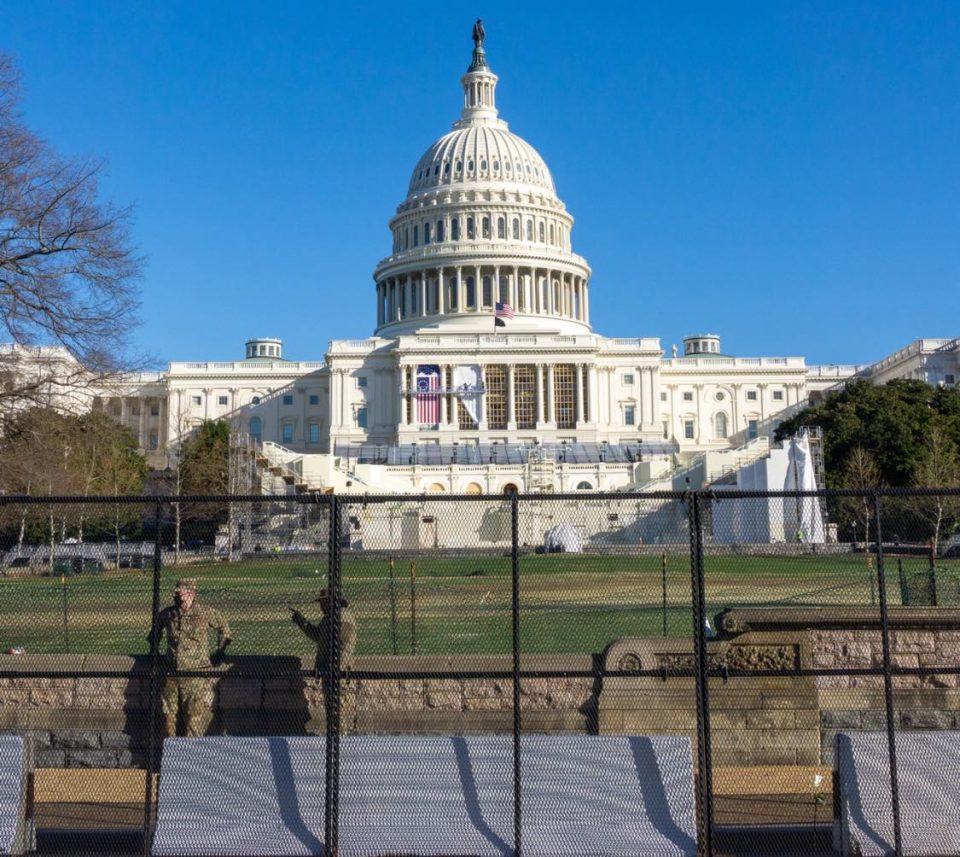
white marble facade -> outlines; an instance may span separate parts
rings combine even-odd
[[[808,366],[801,356],[745,358],[725,355],[717,334],[695,334],[665,355],[658,338],[607,338],[591,330],[590,311],[594,296],[589,264],[573,251],[573,218],[557,195],[549,169],[537,152],[509,129],[496,110],[496,79],[480,44],[462,81],[463,108],[452,129],[429,146],[414,168],[407,193],[390,222],[391,254],[376,265],[371,293],[375,333],[368,339],[331,341],[322,360],[302,362],[285,360],[280,339],[249,339],[240,361],[172,363],[164,373],[136,377],[100,395],[102,406],[136,431],[153,464],[162,467],[164,451],[203,419],[229,419],[239,431],[302,453],[328,454],[351,445],[548,444],[583,442],[647,444],[659,456],[741,446],[837,383],[872,370],[861,366]],[[923,366],[934,367],[935,382],[955,383],[959,375],[957,341],[920,340],[882,363],[875,376],[884,381],[898,373],[923,376]],[[418,366],[441,367],[436,412],[425,423],[414,393]],[[475,421],[453,381],[456,368],[481,367]],[[496,303],[509,303],[514,317],[495,327]]]

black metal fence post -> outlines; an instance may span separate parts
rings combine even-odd
[[[390,613],[390,631],[392,654],[398,654],[397,630],[397,608],[395,578],[395,562],[394,557],[390,556],[388,565],[389,571],[389,591]]]
[[[516,857],[522,857],[522,809],[521,734],[522,724],[520,670],[520,638],[519,634],[520,612],[519,549],[519,498],[514,492],[511,496],[511,557],[512,579],[512,653],[513,705],[513,748],[514,836]]]
[[[668,627],[667,612],[668,608],[667,585],[667,558],[665,549],[661,554],[661,577],[662,599],[662,636],[667,638],[668,632]]]
[[[157,765],[157,721],[159,690],[159,626],[162,543],[161,503],[157,499],[154,510],[155,531],[152,576],[152,591],[150,655],[148,734],[148,754],[145,775],[144,800],[144,823],[143,854],[147,857],[150,853],[151,845],[153,792],[154,773]]]
[[[703,554],[703,538],[700,502],[701,496],[696,492],[689,492],[686,496],[688,504],[693,616],[694,669],[695,673],[697,718],[698,758],[698,852],[703,857],[713,857],[713,799],[708,687],[708,656],[705,631],[706,613]]]
[[[327,660],[324,673],[324,695],[326,715],[325,800],[325,854],[335,857],[338,852],[340,718],[341,673],[340,660],[341,602],[341,529],[340,525],[342,510],[335,495],[330,495],[329,509],[328,584],[326,612],[327,622]]]
[[[890,773],[891,805],[892,810],[895,854],[899,857],[903,854],[902,843],[899,789],[897,766],[896,741],[892,687],[892,664],[889,621],[882,540],[880,495],[875,494],[873,498],[875,518],[877,574],[882,631],[882,645],[884,680],[884,689]]]

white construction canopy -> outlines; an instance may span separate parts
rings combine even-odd
[[[511,736],[344,736],[340,750],[341,780],[338,853],[343,857],[374,857],[378,855],[487,855],[505,857],[513,854],[513,745]],[[532,857],[583,854],[614,857],[697,854],[691,742],[684,736],[633,737],[524,735],[521,746],[524,853]],[[322,855],[324,844],[324,737],[233,738],[169,738],[164,745],[153,855]]]
[[[32,769],[32,746],[27,738],[15,735],[0,735],[0,854],[20,855],[32,850],[33,840],[32,820],[26,817],[28,803],[29,773]]]
[[[825,542],[825,531],[819,498],[812,496],[784,499],[784,515],[785,527],[792,526],[794,532],[787,532],[788,540],[794,540],[808,544]],[[808,436],[806,433],[790,439],[788,449],[789,457],[784,491],[818,491],[815,470]]]
[[[580,553],[583,549],[583,540],[575,526],[570,523],[560,523],[547,530],[544,539],[544,548],[546,552]]]
[[[904,855],[960,855],[960,782],[956,773],[960,770],[960,731],[898,732],[896,742],[902,842]],[[888,737],[886,731],[838,734],[836,759],[839,787],[839,846],[843,855],[888,855],[894,852],[894,839],[889,767]]]

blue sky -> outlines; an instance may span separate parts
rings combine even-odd
[[[102,191],[116,203],[136,205],[135,240],[148,259],[136,345],[159,361],[240,358],[248,336],[280,336],[293,359],[320,359],[330,339],[369,336],[376,320],[371,270],[391,250],[387,221],[404,196],[415,161],[459,114],[459,78],[469,62],[472,19],[484,17],[489,65],[499,74],[498,106],[512,128],[542,153],[576,222],[571,240],[593,267],[591,308],[594,330],[610,336],[659,336],[666,351],[687,332],[720,332],[726,352],[741,355],[805,355],[810,362],[868,362],[920,336],[960,336],[960,2],[587,4],[570,3],[362,4],[211,2],[47,2],[5,15],[0,48],[13,55],[24,75],[26,120],[66,155],[103,155],[110,162]]]

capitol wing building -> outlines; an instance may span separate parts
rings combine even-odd
[[[231,362],[171,363],[167,372],[128,380],[122,390],[103,391],[100,405],[135,430],[153,465],[163,468],[165,454],[204,419],[227,419],[258,453],[266,490],[487,493],[697,487],[767,456],[776,423],[848,378],[871,373],[871,366],[808,366],[802,357],[732,357],[723,353],[719,335],[692,335],[666,356],[657,338],[608,338],[594,332],[589,319],[594,296],[589,263],[574,251],[573,218],[558,195],[548,165],[528,142],[511,132],[495,106],[498,78],[487,63],[482,39],[476,39],[472,60],[461,80],[464,105],[451,130],[431,144],[412,170],[407,194],[390,222],[391,252],[374,270],[375,332],[369,339],[331,341],[323,362],[286,361],[280,339],[248,340],[244,359]],[[960,351],[956,340],[921,340],[882,362],[884,378],[907,375],[938,383],[955,383]],[[284,477],[271,488],[268,473]]]

